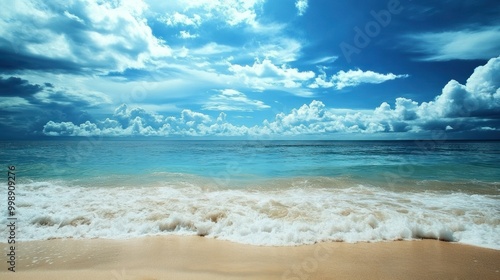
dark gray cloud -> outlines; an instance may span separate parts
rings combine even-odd
[[[87,110],[109,102],[106,96],[98,92],[81,92],[70,88],[58,87],[49,82],[42,85],[31,83],[27,80],[17,77],[0,77],[0,127],[1,129],[0,138],[34,137],[42,135],[43,126],[49,121],[68,122],[80,123],[94,119]]]
[[[56,73],[67,73],[80,74],[84,72],[81,66],[73,62],[63,59],[48,58],[41,55],[37,55],[26,53],[22,53],[13,49],[12,46],[4,46],[0,45],[0,72],[5,73],[19,73],[24,70],[35,70],[46,71]]]
[[[43,90],[43,86],[35,84],[31,84],[26,80],[16,77],[12,77],[6,78],[0,77],[0,96],[13,96],[26,97],[30,97],[34,94],[39,92]]]
[[[26,138],[43,136],[43,126],[48,122],[52,120],[56,120],[59,122],[70,122],[81,123],[89,120],[94,121],[94,118],[83,108],[72,105],[64,105],[53,103],[47,104],[39,104],[26,106],[12,110],[0,109],[0,126],[1,130],[0,134],[0,138]]]

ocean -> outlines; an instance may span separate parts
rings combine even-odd
[[[344,242],[369,242],[428,239],[437,239],[496,249],[500,249],[500,141],[217,141],[117,140],[89,138],[71,140],[9,141],[0,142],[0,163],[4,170],[0,202],[2,224],[8,224],[7,197],[7,174],[9,166],[16,166],[15,214],[17,219],[16,240],[43,240],[57,238],[106,238],[119,239],[155,235],[196,235],[248,244],[268,246],[289,246],[333,241]],[[8,227],[0,229],[0,236],[8,236]]]

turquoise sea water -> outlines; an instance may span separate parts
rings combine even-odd
[[[18,211],[21,221],[20,238],[26,240],[56,238],[127,238],[136,236],[162,234],[199,235],[258,245],[294,245],[325,241],[343,241],[348,242],[432,238],[466,243],[500,249],[500,142],[432,141],[216,141],[108,140],[84,138],[68,141],[34,141],[0,142],[0,162],[6,171],[8,165],[16,165]]]
[[[1,143],[2,148],[0,153],[2,164],[17,164],[24,174],[23,178],[38,179],[82,179],[90,177],[116,175],[145,175],[156,172],[184,173],[210,177],[221,175],[242,178],[246,176],[265,178],[281,178],[301,176],[323,176],[332,177],[343,176],[353,178],[380,181],[385,173],[389,173],[416,180],[440,180],[444,181],[469,180],[491,182],[500,181],[500,142],[463,142],[459,141],[447,142],[419,141],[358,141],[348,142],[326,141],[111,141],[83,139],[79,141],[48,141]]]

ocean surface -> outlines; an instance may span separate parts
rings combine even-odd
[[[7,168],[13,165],[16,169],[16,194],[17,240],[42,240],[56,238],[129,238],[151,235],[197,235],[248,244],[272,246],[289,246],[326,241],[369,242],[430,238],[500,249],[500,142],[432,141],[219,141],[107,140],[92,138],[67,140],[0,142],[0,162],[4,172],[0,201],[2,224],[7,225]],[[0,231],[6,242],[8,233],[4,225]]]

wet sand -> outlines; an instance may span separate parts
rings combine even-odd
[[[55,240],[24,242],[16,242],[16,273],[7,270],[9,264],[3,261],[0,279],[69,279],[73,280],[86,279],[126,280],[135,279],[147,280],[160,279],[288,279],[292,280],[313,279],[500,279],[500,251],[471,246],[433,240],[362,243],[351,244],[338,242],[290,247],[264,247],[241,244],[201,237],[159,236],[122,240],[93,239],[89,240]],[[4,254],[3,260],[7,260],[7,244],[1,243]]]

